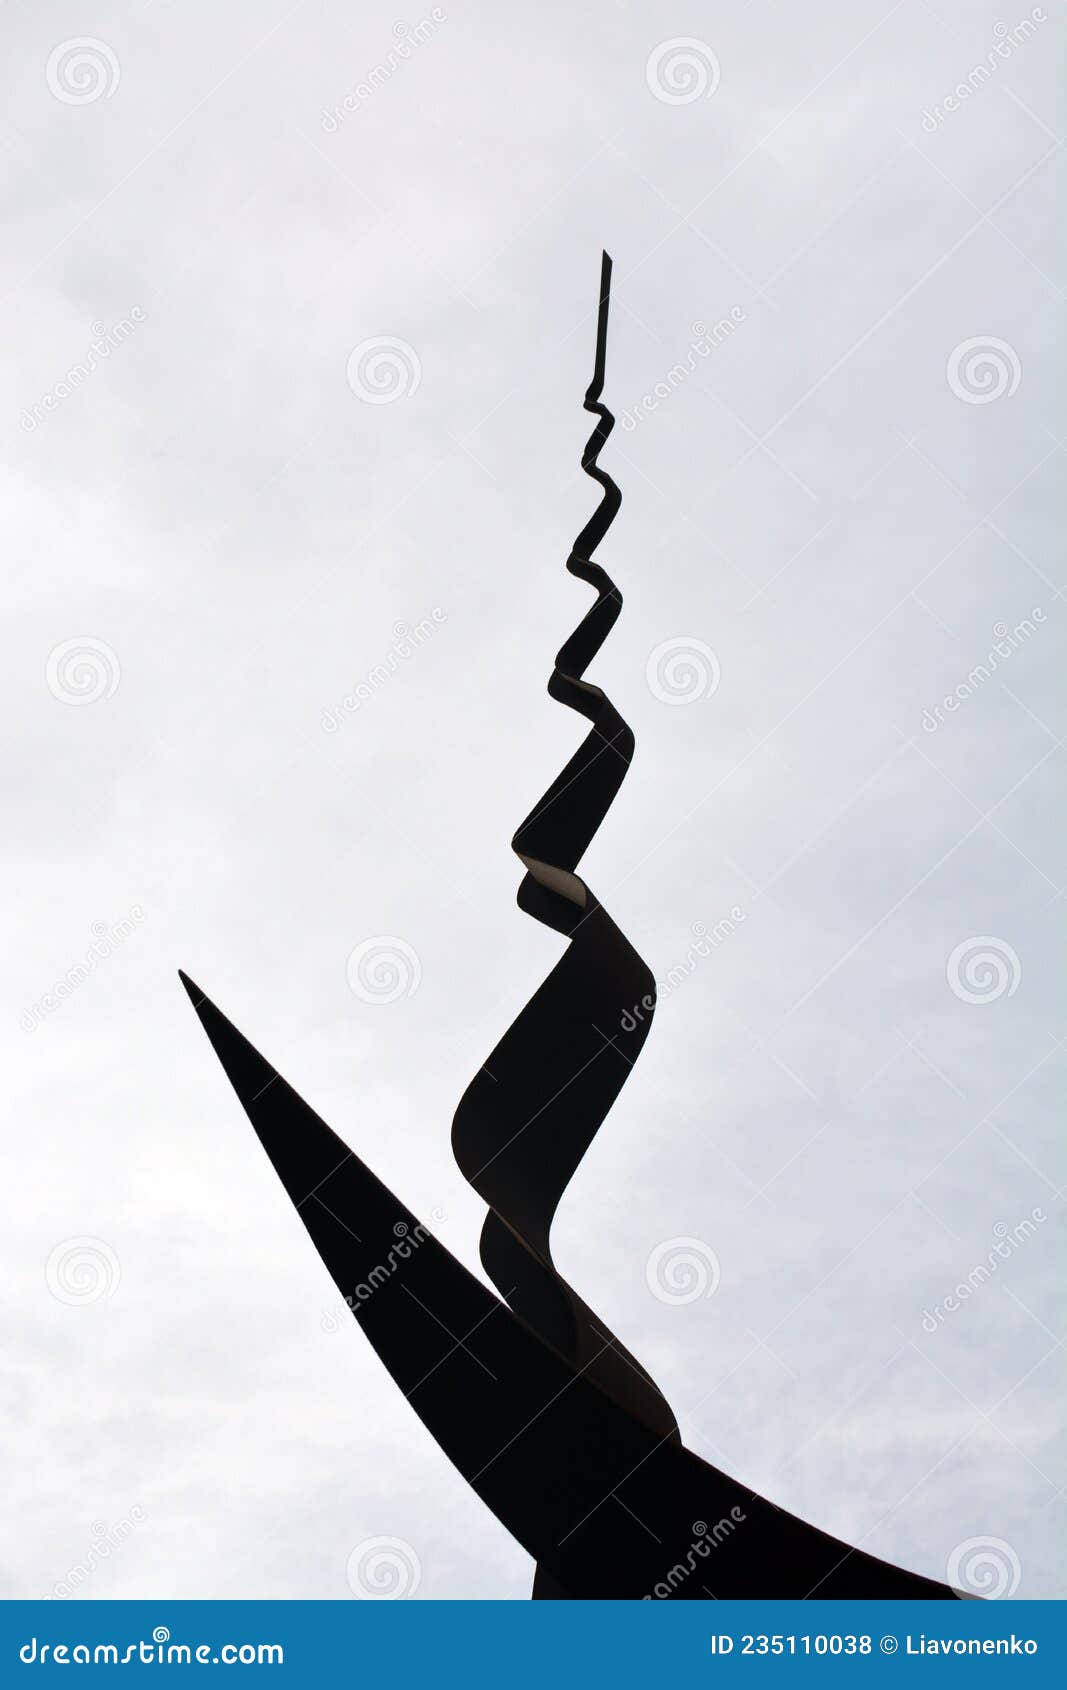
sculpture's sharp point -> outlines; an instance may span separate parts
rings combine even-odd
[[[279,1076],[273,1068],[184,971],[179,970],[179,976],[208,1038],[258,1132],[263,1136],[263,1122],[260,1111],[254,1112],[253,1107]]]
[[[195,1008],[199,1010],[200,1005],[207,1001],[204,993],[196,984],[183,970],[179,969],[178,976]]]

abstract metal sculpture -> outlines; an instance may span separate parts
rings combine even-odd
[[[566,567],[596,590],[595,602],[557,656],[548,692],[590,721],[587,738],[515,834],[513,846],[526,868],[517,899],[522,909],[565,936],[568,948],[469,1086],[456,1113],[451,1142],[461,1170],[489,1206],[481,1238],[481,1258],[500,1301],[432,1237],[183,973],[181,978],[238,1097],[332,1277],[403,1394],[473,1489],[538,1563],[533,1595],[553,1598],[868,1597],[952,1599],[952,1588],[890,1566],[780,1510],[684,1448],[674,1415],[654,1382],[553,1267],[549,1229],[562,1194],[641,1051],[651,1017],[630,1012],[655,1000],[655,978],[576,871],[633,758],[634,736],[603,692],[583,677],[619,614],[622,597],[593,555],[619,508],[622,495],[597,461],[615,420],[602,403],[611,265],[603,256],[594,374],[583,404],[597,418],[581,467],[603,490],[599,506],[574,542]],[[730,1522],[730,1531],[708,1538],[712,1521]]]

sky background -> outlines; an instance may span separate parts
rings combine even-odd
[[[445,1460],[347,1316],[198,1026],[175,973],[182,965],[337,1131],[474,1272],[483,1209],[450,1157],[450,1117],[469,1079],[559,954],[560,938],[517,912],[510,834],[577,744],[582,726],[544,694],[553,654],[590,600],[562,566],[594,493],[579,471],[602,245],[616,261],[605,399],[622,419],[603,458],[625,500],[603,553],[626,607],[594,670],[637,733],[636,763],[582,871],[666,988],[645,1053],[565,1197],[553,1237],[560,1269],[659,1381],[692,1448],[789,1510],[918,1572],[1033,1598],[1064,1595],[1063,1354],[1054,1267],[1063,1260],[1062,836],[1062,404],[1056,325],[1067,262],[1053,212],[1062,172],[1062,0],[1027,13],[976,0],[545,5],[513,12],[475,0],[404,14],[379,4],[7,4],[0,75],[7,237],[0,260],[8,382],[2,508],[9,632],[3,675],[8,836],[5,1440],[4,1596],[339,1597],[366,1594],[368,1554],[409,1597],[525,1597],[532,1565]],[[348,958],[369,938],[398,953],[399,976],[361,976]],[[695,1252],[697,1277],[649,1288],[648,1262]]]

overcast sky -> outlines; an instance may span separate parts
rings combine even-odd
[[[603,457],[625,499],[603,554],[626,610],[594,670],[637,733],[635,766],[582,871],[667,987],[644,1055],[565,1197],[554,1236],[561,1269],[661,1383],[693,1448],[789,1510],[922,1573],[1036,1598],[1064,1594],[1063,1348],[1053,1280],[1063,1253],[1062,837],[1062,412],[1055,323],[1067,262],[1054,222],[1064,34],[1061,0],[1027,13],[978,0],[500,6],[461,0],[416,13],[376,4],[8,3],[1,68],[7,235],[0,262],[8,366],[3,516],[9,630],[2,680],[11,828],[7,882],[9,1384],[3,1595],[351,1597],[376,1539],[414,1597],[525,1597],[532,1565],[450,1467],[349,1320],[192,1015],[175,970],[184,966],[325,1118],[474,1271],[483,1208],[451,1160],[450,1117],[468,1080],[559,954],[560,939],[516,911],[511,832],[577,744],[582,725],[544,695],[553,654],[590,600],[562,565],[593,496],[580,470],[601,246],[616,260],[605,399],[623,419]],[[711,1296],[648,1284],[688,1239]],[[398,989],[349,958],[368,939],[398,954]]]

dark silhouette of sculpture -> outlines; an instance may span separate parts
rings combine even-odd
[[[652,1016],[631,1011],[655,1001],[654,976],[575,871],[627,772],[634,736],[602,691],[583,676],[621,611],[621,596],[593,555],[620,506],[621,494],[597,461],[614,423],[602,401],[612,261],[604,254],[594,373],[583,403],[597,418],[581,466],[603,489],[600,504],[573,544],[566,567],[595,590],[596,600],[558,655],[548,691],[591,723],[586,739],[514,836],[513,846],[526,868],[517,899],[522,909],[566,937],[567,950],[468,1087],[456,1113],[451,1142],[461,1170],[489,1206],[481,1240],[482,1260],[499,1300],[430,1235],[183,973],[181,979],[245,1110],[334,1281],[403,1394],[471,1486],[538,1563],[533,1595],[560,1598],[857,1597],[954,1598],[952,1588],[885,1564],[773,1506],[684,1447],[674,1415],[650,1377],[554,1268],[548,1235],[559,1199],[639,1055]]]

